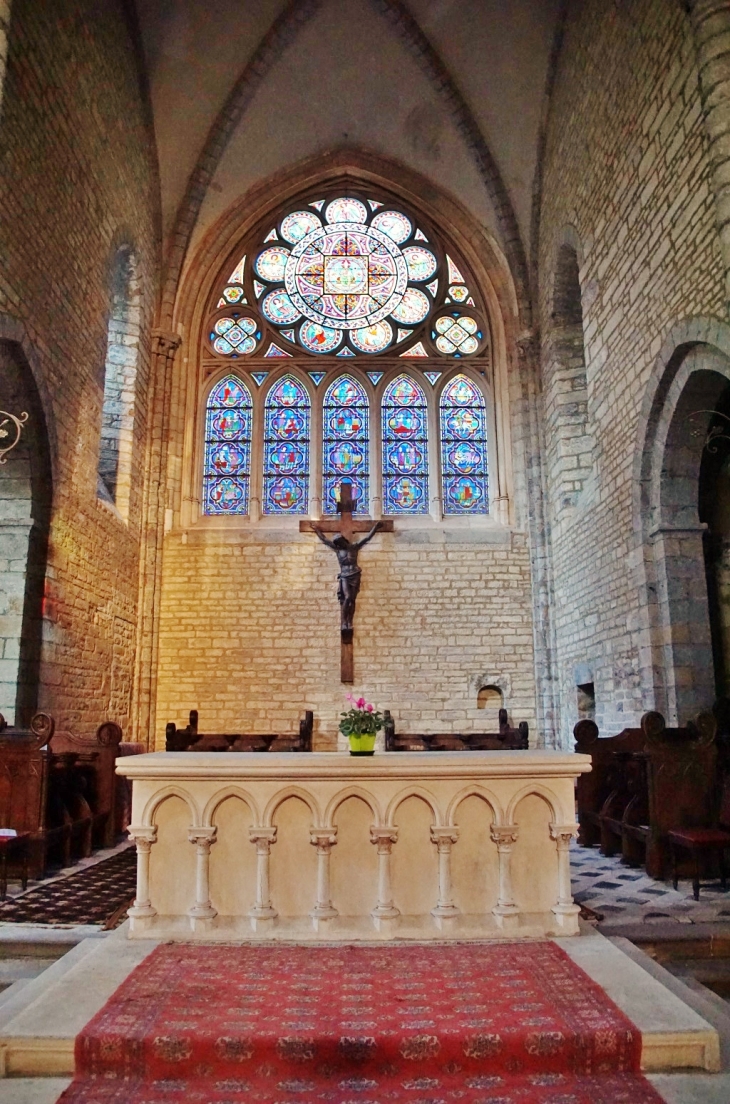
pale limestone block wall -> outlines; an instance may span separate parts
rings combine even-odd
[[[645,709],[655,708],[650,643],[632,476],[643,433],[641,410],[655,359],[675,322],[698,315],[724,317],[724,277],[692,29],[682,5],[649,0],[623,5],[592,0],[572,6],[558,67],[548,126],[540,224],[540,317],[543,340],[544,377],[549,372],[554,283],[559,251],[569,226],[578,244],[585,344],[588,421],[594,438],[593,475],[575,506],[565,505],[551,470],[549,491],[561,736],[567,748],[577,716],[576,684],[590,673],[596,689],[596,720],[605,736],[637,723]]]
[[[344,697],[350,690],[393,712],[399,732],[496,731],[498,706],[477,709],[477,691],[482,680],[505,686],[505,705],[514,721],[527,720],[531,729],[531,744],[537,744],[529,556],[525,535],[491,524],[483,530],[444,531],[439,527],[380,535],[359,555],[363,573],[355,623],[355,686],[340,684],[339,606],[336,598],[336,558],[312,536],[283,531],[200,529],[167,535],[161,605],[156,746],[164,746],[165,722],[186,723],[189,709],[199,708],[201,731],[294,731],[305,708],[315,711],[315,749],[335,749],[339,713],[349,706]]]

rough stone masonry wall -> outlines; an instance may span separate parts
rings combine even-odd
[[[140,262],[143,332],[149,327],[157,275],[156,170],[141,96],[136,60],[121,0],[15,0],[12,6],[7,67],[0,125],[0,311],[23,322],[56,440],[54,497],[44,617],[44,653],[39,704],[55,713],[59,723],[87,733],[107,717],[119,721],[128,732],[138,585],[140,488],[149,364],[144,341],[137,379],[134,466],[128,525],[97,500],[96,485],[112,257],[118,244],[131,241]]]
[[[157,713],[157,742],[161,745],[167,720],[184,725],[190,708],[199,708],[201,731],[294,731],[304,708],[315,712],[315,747],[334,748],[340,711],[348,707],[345,696],[350,689],[393,713],[399,731],[495,731],[497,707],[477,709],[477,695],[480,685],[502,683],[506,705],[514,721],[528,720],[535,738],[535,697],[530,608],[530,563],[524,535],[502,533],[495,540],[413,531],[378,536],[359,556],[364,575],[355,620],[355,684],[350,688],[339,683],[339,622],[335,556],[309,535],[242,536],[241,531],[192,531],[168,534],[165,549]]]
[[[723,279],[691,27],[681,4],[662,0],[586,0],[571,5],[555,86],[547,139],[540,232],[540,311],[544,351],[549,347],[552,319],[552,276],[565,226],[574,226],[584,251],[581,272],[590,431],[595,439],[594,460],[596,477],[573,505],[563,505],[554,488],[550,495],[555,609],[560,685],[561,732],[567,747],[577,715],[576,685],[592,674],[596,692],[596,719],[604,735],[615,733],[653,706],[653,691],[640,679],[639,651],[649,644],[640,610],[641,592],[632,573],[636,551],[632,494],[632,471],[639,435],[640,410],[652,365],[673,322],[696,315],[724,316]],[[543,378],[548,396],[552,380]]]

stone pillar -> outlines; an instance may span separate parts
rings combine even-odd
[[[143,489],[140,570],[140,595],[136,652],[132,739],[148,743],[154,751],[156,717],[155,709],[162,557],[165,523],[167,479],[167,459],[170,429],[170,411],[174,358],[181,341],[178,335],[157,330],[152,333],[148,418],[150,428],[145,450],[145,481]]]
[[[5,74],[6,72],[8,52],[8,41],[12,0],[0,0],[0,108],[2,104]]]
[[[491,910],[499,927],[504,928],[517,928],[519,924],[519,909],[514,900],[513,895],[511,873],[511,858],[512,848],[518,837],[518,826],[514,825],[502,826],[492,825],[491,832],[491,839],[497,846],[499,865],[499,889],[497,905]]]
[[[209,876],[210,854],[210,849],[216,838],[217,827],[191,827],[188,832],[190,842],[196,844],[196,899],[195,903],[188,912],[191,922],[191,926],[194,931],[208,927],[217,914],[217,910],[212,906],[210,899],[210,880]]]
[[[535,653],[534,657],[538,730],[543,736],[543,743],[546,748],[560,747],[556,632],[553,612],[555,608],[547,492],[546,474],[544,469],[545,445],[544,405],[540,380],[540,353],[535,332],[529,330],[517,340],[518,366],[513,375],[521,390],[510,398],[519,414],[514,425],[513,447],[516,455],[520,450],[524,458],[524,477],[516,476],[515,501],[518,528],[527,522],[530,548]],[[528,517],[520,516],[523,502]]]
[[[556,841],[558,856],[558,899],[556,905],[552,909],[557,921],[558,926],[567,934],[577,934],[579,930],[578,920],[580,909],[573,901],[571,886],[569,850],[571,839],[578,835],[578,828],[577,824],[562,825],[550,824],[550,837]]]
[[[21,679],[28,679],[21,663],[24,612],[29,565],[29,550],[31,533],[34,523],[32,518],[0,519],[0,545],[5,568],[0,571],[0,653],[3,657],[0,663],[0,711],[9,724],[22,724],[30,718],[22,716],[22,705],[20,711],[20,716],[16,716],[16,706],[24,696],[20,687]]]
[[[397,840],[398,828],[371,826],[370,833],[372,843],[377,847],[378,865],[378,897],[376,906],[371,913],[376,929],[380,931],[387,931],[392,928],[400,916],[400,911],[394,906],[391,881],[391,862],[392,846]]]
[[[696,48],[700,88],[705,126],[709,141],[709,152],[720,242],[726,277],[726,299],[730,300],[730,3],[726,0],[690,0],[690,16]]]
[[[455,827],[441,827],[431,826],[431,840],[438,848],[438,903],[430,912],[439,927],[444,927],[445,923],[454,919],[461,912],[453,902],[451,875],[451,855],[452,847],[457,841],[459,837],[459,830]]]
[[[333,906],[331,901],[330,878],[330,858],[332,846],[336,844],[336,828],[312,828],[310,832],[310,843],[317,849],[317,887],[315,907],[310,913],[315,929],[338,916],[338,912]]]
[[[259,931],[271,927],[278,914],[271,904],[269,874],[271,845],[276,842],[277,834],[277,827],[250,827],[249,832],[249,838],[256,847],[257,862],[256,879],[256,899],[253,907],[248,913],[253,931]]]
[[[130,922],[130,931],[141,931],[148,927],[151,919],[157,915],[156,910],[151,904],[150,895],[149,867],[151,846],[157,839],[157,826],[129,826],[128,831],[129,836],[135,842],[137,851],[137,876],[136,895],[133,906],[128,911]]]

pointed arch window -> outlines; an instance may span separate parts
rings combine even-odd
[[[263,512],[268,515],[284,514],[293,515],[307,514],[310,461],[310,398],[304,386],[295,376],[288,374],[272,385],[268,393],[265,406],[264,433]]]
[[[473,381],[463,374],[459,374],[447,384],[442,393],[440,401],[441,456],[443,511],[447,515],[486,514],[489,508],[487,434],[485,401],[481,391]]]
[[[387,514],[427,514],[429,506],[428,483],[428,414],[425,393],[418,383],[409,375],[401,374],[389,384],[382,397],[383,512]]]
[[[349,374],[340,377],[333,382],[325,394],[323,406],[323,511],[329,514],[336,513],[337,493],[343,477],[352,483],[355,512],[367,512],[369,507],[369,402],[363,387]]]
[[[204,513],[211,515],[237,514],[242,515],[248,514],[251,443],[252,401],[250,392],[244,383],[234,375],[228,375],[210,391],[206,408],[204,478]]]

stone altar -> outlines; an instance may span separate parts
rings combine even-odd
[[[570,891],[569,843],[575,833],[574,778],[591,769],[590,756],[533,750],[513,752],[463,752],[434,756],[412,753],[355,758],[340,754],[154,753],[117,760],[117,771],[133,781],[132,837],[138,852],[137,895],[130,914],[130,937],[236,939],[518,938],[578,934],[578,911]]]

